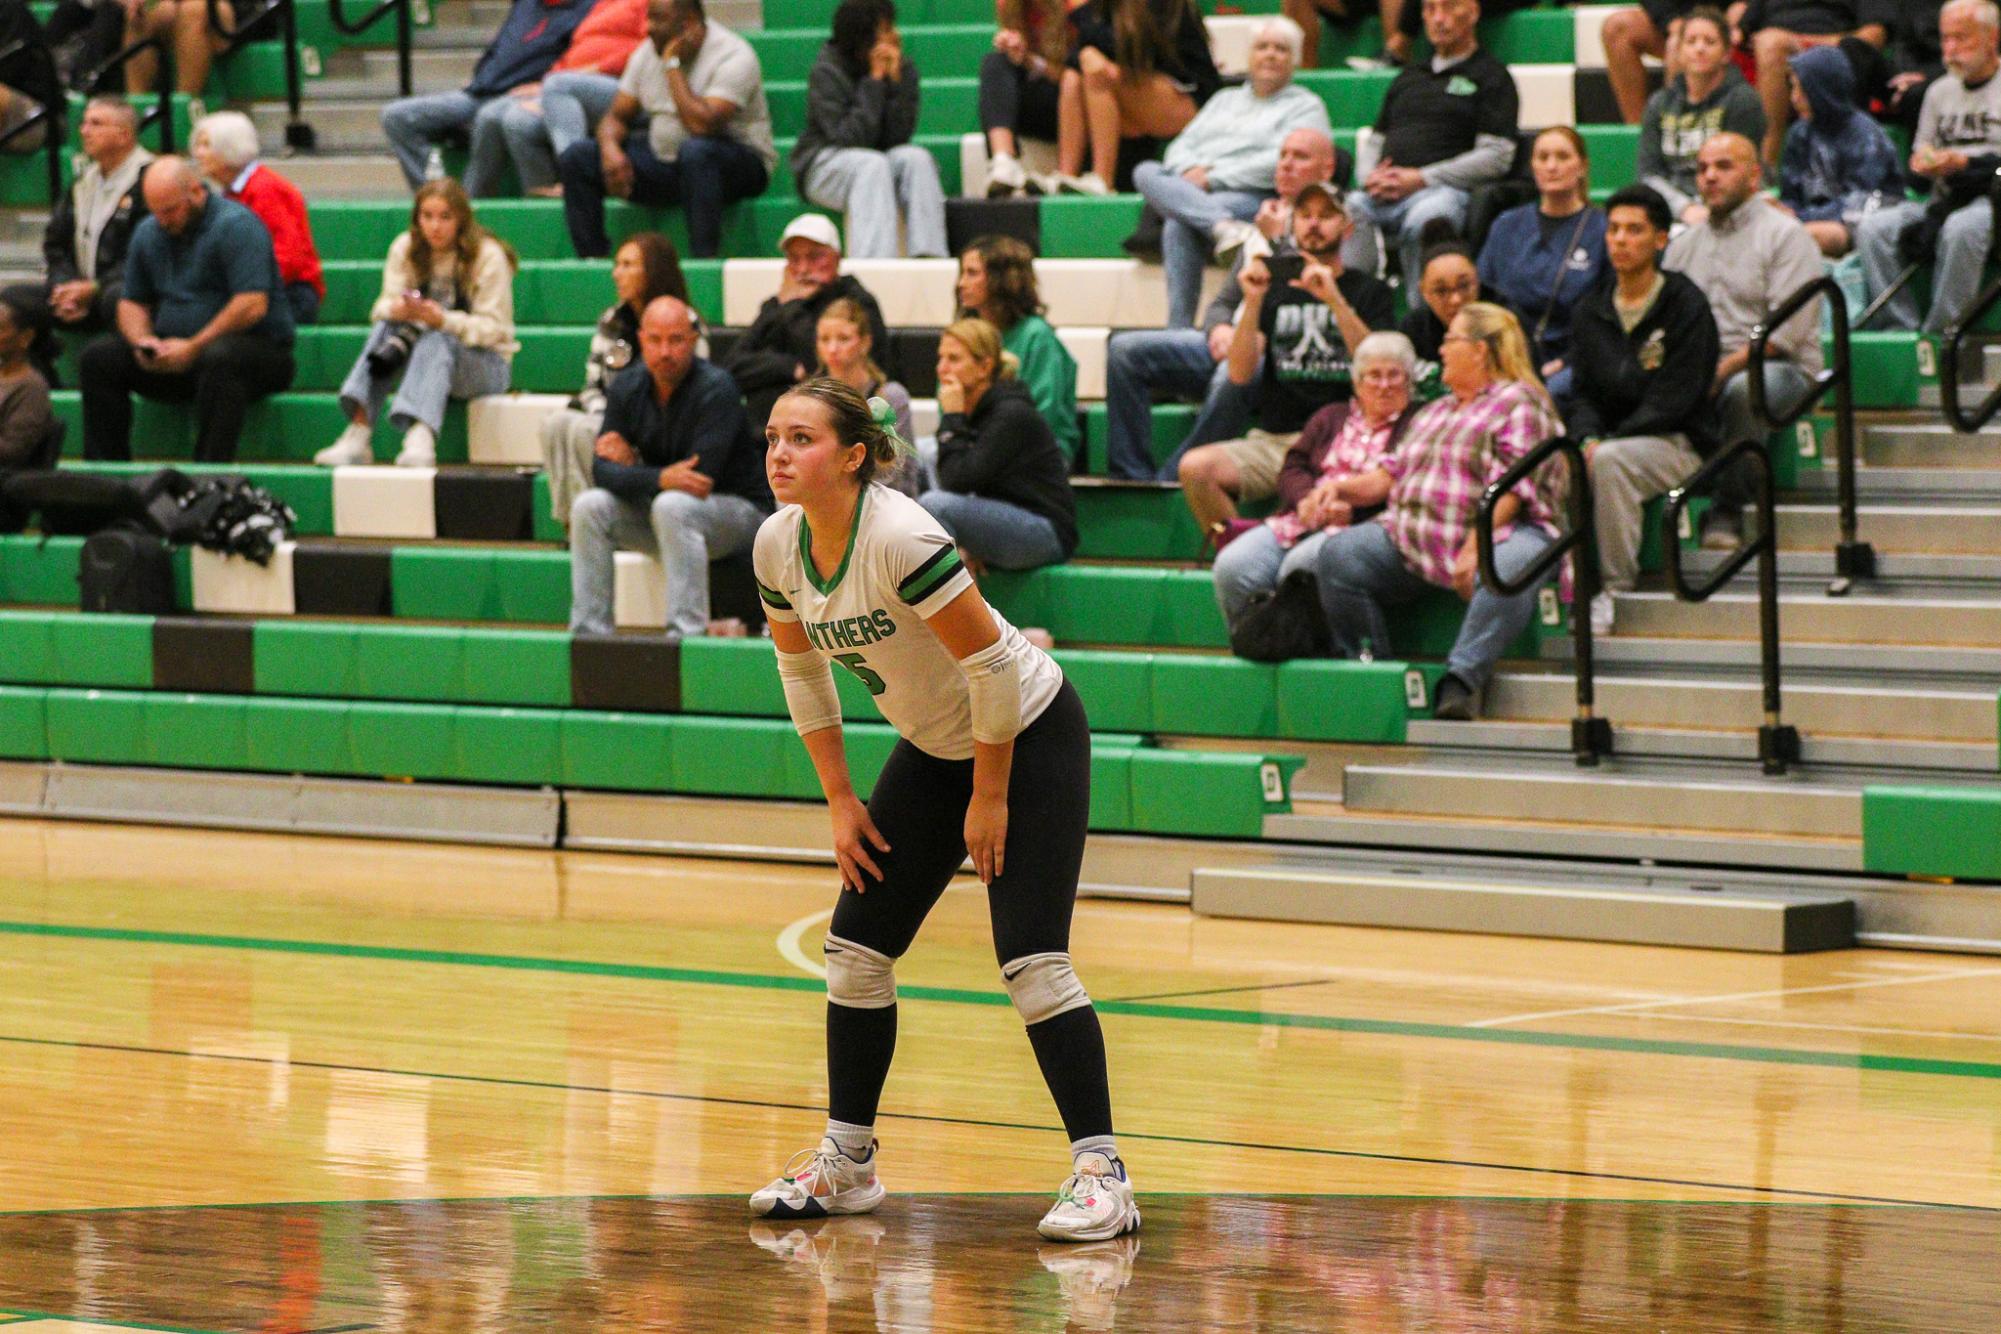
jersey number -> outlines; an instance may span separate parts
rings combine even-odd
[[[855,675],[866,687],[872,696],[881,695],[886,688],[886,684],[880,676],[867,666],[862,655],[857,652],[835,655],[833,660],[839,663]]]

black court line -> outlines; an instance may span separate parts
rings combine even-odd
[[[1119,1130],[1119,1138],[1159,1143],[1308,1155],[1351,1160],[1508,1172],[1543,1177],[1573,1178],[1680,1187],[1840,1203],[1915,1206],[2001,1214],[2001,1207],[1891,1196],[1883,1196],[1497,1162]],[[648,1090],[447,1072],[417,1070],[227,1053],[213,1053],[129,1044],[78,1041],[0,1034],[0,1043],[62,1049],[96,1051],[341,1072],[362,1073],[554,1092],[583,1092],[686,1103],[806,1112],[824,1116],[825,1105]],[[940,1115],[884,1112],[881,1119],[1024,1131],[1063,1135],[1061,1126]]]

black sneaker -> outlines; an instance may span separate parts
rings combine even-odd
[[[1474,721],[1477,717],[1476,697],[1472,689],[1455,675],[1447,674],[1441,680],[1436,691],[1433,713],[1434,720],[1449,721]]]
[[[1741,545],[1744,539],[1744,530],[1742,510],[1720,506],[1712,506],[1704,516],[1700,530],[1700,547],[1709,550],[1732,550]]]

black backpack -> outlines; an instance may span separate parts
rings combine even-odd
[[[1317,579],[1311,570],[1292,571],[1272,592],[1253,595],[1229,630],[1230,647],[1237,656],[1255,662],[1280,663],[1300,658],[1329,657],[1333,651],[1332,634],[1319,595]]]
[[[172,561],[165,541],[134,522],[123,520],[88,536],[81,549],[78,574],[81,610],[86,611],[162,615],[175,610]]]

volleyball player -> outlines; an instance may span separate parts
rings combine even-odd
[[[749,1199],[753,1214],[804,1219],[872,1211],[882,1200],[874,1125],[897,1034],[895,964],[967,855],[985,886],[1003,982],[1021,1018],[1070,1140],[1073,1169],[1038,1229],[1053,1240],[1098,1241],[1138,1229],[1141,1218],[1113,1136],[1103,1039],[1096,1013],[1070,962],[1068,939],[1086,832],[1091,738],[1081,702],[1055,663],[985,603],[943,528],[913,501],[870,479],[900,456],[890,408],[836,380],[816,377],[778,399],[767,424],[767,474],[781,509],[760,528],[753,557],[788,705],[828,799],[842,887],[827,935],[829,1120],[820,1146],[795,1155],[780,1177]],[[864,807],[850,786],[831,662],[860,678],[900,737]]]

